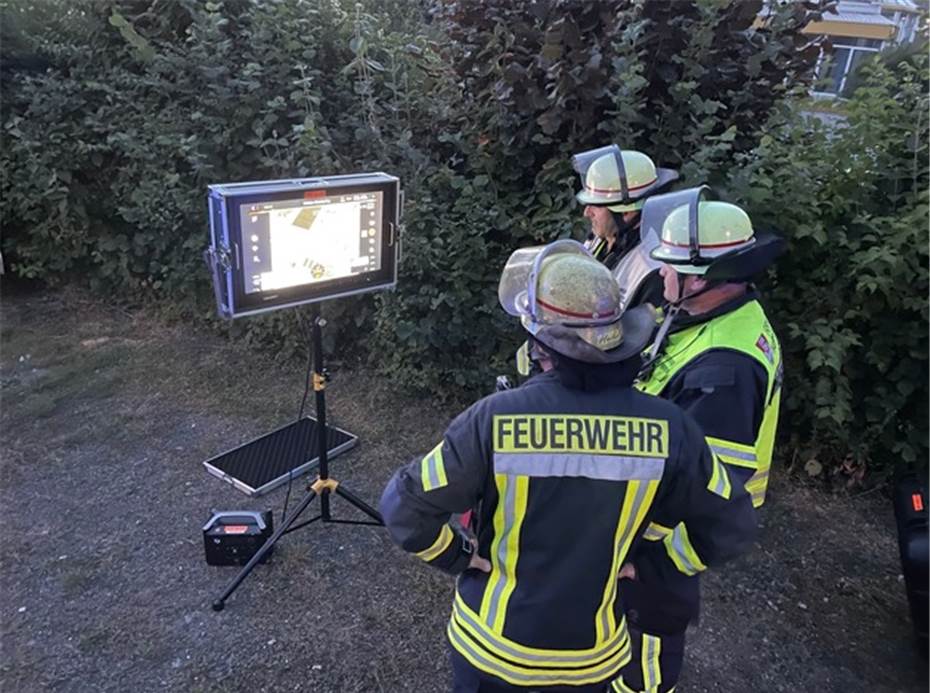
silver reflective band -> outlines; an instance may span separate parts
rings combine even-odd
[[[713,452],[722,455],[755,463],[758,460],[756,454],[722,446],[718,444],[714,444],[709,446]]]
[[[684,544],[685,536],[680,523],[673,531],[670,537],[666,537],[666,545],[670,548],[674,550],[680,561],[684,572],[689,575],[694,575],[706,568],[702,565],[696,565],[690,560]]]
[[[650,485],[640,485],[636,488],[632,504],[630,508],[626,523],[615,547],[615,552],[619,555],[620,565],[626,558],[625,546],[627,547],[632,538],[633,533],[639,529],[636,521],[650,488]],[[610,582],[608,598],[602,602],[598,615],[603,633],[609,632],[609,613],[614,607],[619,581],[613,574],[608,577]],[[621,621],[621,628],[626,632],[625,614]],[[621,510],[621,521],[623,517],[623,510]]]
[[[661,480],[666,458],[631,457],[612,455],[526,453],[494,453],[494,472],[503,474],[534,477],[578,477],[611,481],[648,480]]]
[[[653,636],[643,633],[642,637],[644,689],[648,691],[657,690],[661,681],[661,670],[659,660],[661,645],[661,641],[659,637]]]
[[[506,569],[507,564],[509,539],[516,526],[515,510],[516,502],[516,484],[513,479],[506,484],[505,495],[502,500],[504,509],[504,525],[498,541],[496,569],[492,574],[495,580],[491,593],[490,602],[486,620],[488,626],[493,628],[507,580]]]

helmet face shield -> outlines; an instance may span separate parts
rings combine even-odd
[[[609,145],[577,154],[572,157],[573,168],[580,176],[583,191],[578,194],[578,201],[583,204],[600,205],[622,204],[629,202],[629,187],[622,153],[618,145]]]
[[[501,276],[498,293],[499,301],[503,309],[512,316],[521,316],[528,315],[535,320],[536,306],[536,293],[539,273],[544,259],[562,254],[571,254],[591,257],[589,252],[579,243],[572,240],[564,239],[545,245],[519,249],[513,252],[507,262]]]
[[[672,265],[680,274],[704,274],[715,261],[724,255],[749,246],[756,242],[750,220],[744,211],[735,205],[715,200],[708,185],[650,198],[644,207],[641,231],[642,235],[657,233],[660,240],[659,246],[650,253],[653,259]]]
[[[513,253],[505,266],[499,285],[499,301],[506,312],[519,317],[524,328],[545,343],[556,335],[561,335],[560,339],[577,340],[600,351],[608,351],[617,347],[622,341],[621,317],[623,312],[619,286],[607,268],[597,262],[581,244],[571,240],[561,240],[545,246],[521,249]]]

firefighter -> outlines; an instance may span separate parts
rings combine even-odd
[[[632,386],[656,320],[648,306],[623,312],[618,287],[609,271],[576,241],[560,240],[546,246],[514,251],[501,276],[498,298],[506,312],[521,319],[544,371],[517,388],[495,393],[475,403],[451,422],[442,439],[425,457],[398,470],[384,491],[379,505],[392,540],[430,565],[458,577],[448,630],[455,691],[604,691],[630,658],[630,640],[618,591],[618,573],[637,538],[650,522],[671,528],[686,521],[691,541],[707,564],[717,564],[744,552],[755,538],[750,496],[727,483],[724,467],[710,451],[698,426],[672,403],[636,391]],[[469,528],[450,522],[451,516],[476,507]]]
[[[643,211],[643,225],[660,231],[661,242],[651,256],[661,262],[667,313],[649,352],[649,360],[640,378],[638,389],[677,403],[699,423],[711,449],[723,463],[732,489],[746,487],[756,508],[764,502],[777,422],[782,380],[781,348],[750,279],[773,263],[783,246],[780,238],[754,230],[748,215],[736,205],[709,199],[709,188],[701,187],[652,198]],[[619,693],[647,691],[661,693],[673,690],[681,671],[686,626],[699,612],[699,574],[706,566],[702,551],[689,542],[690,522],[670,526],[655,521],[646,529],[645,539],[623,572],[620,588],[632,632],[633,658],[612,688]]]
[[[584,244],[592,254],[612,271],[620,286],[624,307],[629,308],[648,302],[657,307],[662,304],[663,282],[658,273],[660,263],[650,258],[649,251],[657,245],[658,238],[641,238],[640,223],[642,207],[646,199],[662,192],[678,178],[678,171],[656,167],[651,158],[639,151],[621,150],[615,144],[579,154],[573,157],[573,166],[581,176],[583,188],[575,197],[584,207],[584,215],[591,223],[591,232]]]

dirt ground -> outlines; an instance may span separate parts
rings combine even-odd
[[[278,520],[284,490],[253,500],[205,473],[200,461],[293,420],[299,404],[303,369],[208,333],[107,307],[71,293],[5,295],[2,307],[0,509],[2,524],[0,688],[4,691],[449,691],[444,635],[453,582],[393,548],[382,529],[317,524],[284,537],[271,564],[258,568],[218,614],[209,605],[236,570],[205,565],[201,529],[211,509],[274,508]],[[811,691],[834,693],[928,690],[926,662],[912,643],[889,503],[878,493],[841,499],[784,481],[776,468],[759,544],[751,554],[706,578],[704,619],[692,630],[680,692]],[[373,504],[396,466],[432,448],[456,409],[393,394],[390,381],[343,369],[335,373],[327,398],[330,421],[360,436],[359,447],[333,461],[333,475]],[[339,517],[357,517],[346,503],[333,501]]]

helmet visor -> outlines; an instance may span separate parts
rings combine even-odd
[[[582,191],[577,198],[584,204],[599,205],[618,204],[629,200],[629,187],[620,147],[615,144],[582,152],[571,157],[573,168],[580,176]],[[616,168],[608,167],[603,170],[591,171],[596,162],[599,167],[604,167],[605,162],[599,161],[606,156],[608,161],[612,160]]]
[[[686,264],[694,266],[705,266],[710,264],[714,258],[702,256],[699,238],[699,216],[700,202],[711,199],[711,189],[707,186],[698,187],[652,197],[646,200],[643,208],[641,226],[641,240],[645,243],[648,239],[653,248],[652,257],[670,264]]]
[[[535,322],[536,316],[536,288],[539,271],[545,258],[561,254],[577,254],[590,257],[590,253],[577,241],[564,239],[542,246],[537,246],[519,249],[513,252],[507,262],[501,276],[498,291],[499,302],[507,313],[514,316],[527,316]]]

